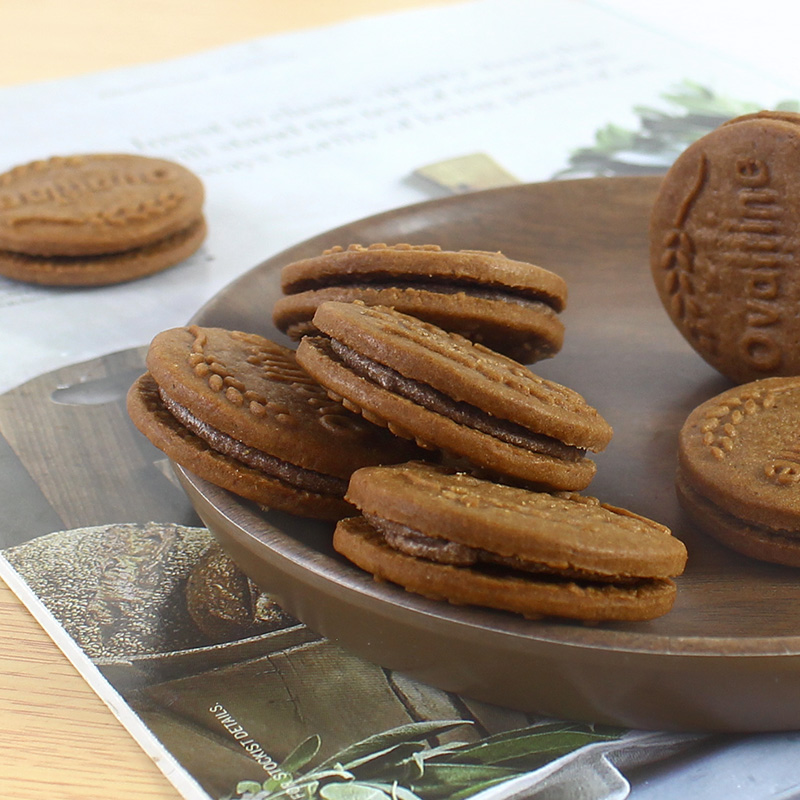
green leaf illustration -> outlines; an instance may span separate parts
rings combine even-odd
[[[474,724],[467,720],[447,720],[445,721],[425,721],[399,726],[393,729],[366,738],[342,750],[320,766],[325,766],[335,762],[346,764],[358,761],[371,756],[376,753],[381,753],[394,746],[404,744],[424,738],[432,738],[460,726]]]
[[[350,761],[343,765],[347,769],[357,773],[359,777],[384,772],[388,773],[407,763],[416,753],[425,748],[425,742],[413,742],[401,743],[377,752],[368,754]]]
[[[436,736],[468,723],[459,720],[412,723],[368,737],[342,750],[316,767],[295,778],[289,786],[267,781],[258,793],[253,793],[251,782],[242,781],[236,791],[258,800],[280,800],[301,796],[326,800],[461,800],[481,790],[537,768],[554,759],[587,745],[619,738],[626,731],[616,728],[555,722],[542,723],[486,737],[477,742],[434,743]],[[282,768],[288,772],[287,765],[306,765],[320,749],[320,737],[309,737],[285,759]]]
[[[317,735],[312,735],[299,744],[295,749],[290,752],[282,762],[280,766],[282,771],[292,774],[298,771],[307,765],[317,754],[321,746],[321,738]]]
[[[360,784],[334,783],[323,787],[320,791],[320,797],[324,800],[391,800],[391,795],[377,787]]]
[[[355,782],[351,784],[330,784],[323,789],[319,796],[325,800],[424,800],[420,796],[396,783],[375,783]]]
[[[412,788],[426,798],[448,798],[455,792],[478,784],[497,783],[517,775],[516,770],[488,765],[444,764],[428,764],[422,778],[413,784]]]
[[[243,795],[247,794],[254,795],[262,790],[262,785],[254,781],[244,780],[236,784],[236,795]]]
[[[450,762],[513,765],[519,764],[521,768],[529,770],[537,764],[542,764],[587,745],[603,741],[612,741],[617,739],[625,732],[618,729],[600,729],[588,726],[565,725],[558,723],[553,725],[536,726],[505,733],[463,746],[447,758]]]
[[[668,106],[667,110],[638,105],[633,109],[639,118],[639,129],[632,130],[610,123],[596,130],[594,144],[576,150],[570,155],[568,167],[556,174],[555,178],[582,176],[603,176],[637,174],[655,174],[664,172],[687,146],[731,118],[760,110],[764,107],[756,102],[740,100],[717,94],[707,87],[691,81],[684,81],[659,96]],[[776,110],[800,112],[800,103],[796,100],[785,100],[777,104]]]

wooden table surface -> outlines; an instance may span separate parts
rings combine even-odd
[[[85,682],[6,585],[0,582],[0,720],[3,732],[0,745],[0,797],[21,800],[50,796],[64,798],[177,799],[178,793]],[[85,74],[89,72],[177,56],[254,37],[330,23],[359,16],[435,4],[428,0],[340,0],[336,3],[321,3],[314,0],[142,0],[135,3],[93,0],[7,0],[0,5],[0,86]]]

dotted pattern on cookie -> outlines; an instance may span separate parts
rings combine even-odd
[[[413,441],[419,447],[426,450],[436,450],[441,449],[433,444],[420,438],[403,427],[390,421],[368,409],[364,408],[351,400],[329,389],[327,393],[330,399],[337,403],[341,403],[347,410],[362,417],[372,424],[389,430],[394,436]]]
[[[776,400],[776,394],[773,390],[762,391],[758,389],[744,391],[741,395],[735,395],[725,398],[724,402],[706,409],[699,426],[702,436],[702,443],[708,448],[715,459],[722,460],[734,449],[738,434],[738,427],[747,417],[751,417],[759,412],[774,407]]]
[[[586,407],[583,398],[571,389],[542,379],[523,366],[457,334],[444,332],[440,328],[410,316],[397,314],[388,315],[379,308],[360,305],[361,314],[370,319],[385,335],[403,339],[413,346],[420,346],[481,375],[494,383],[500,383],[527,397],[577,413],[584,413]]]
[[[336,245],[323,251],[323,255],[329,255],[346,251],[355,252],[382,251],[382,250],[432,252],[441,252],[442,248],[438,245],[433,244],[423,245],[413,245],[405,243],[401,243],[390,245],[383,243],[374,243],[367,246],[359,244],[350,244],[346,248],[339,245]]]
[[[260,504],[265,507],[280,509],[305,516],[329,519],[339,519],[348,513],[348,505],[341,499],[297,488],[216,450],[204,440],[180,424],[165,407],[161,401],[158,388],[151,375],[145,374],[133,386],[128,395],[128,409],[133,421],[152,443],[179,464],[200,477]]]
[[[406,471],[401,474],[402,480],[426,493],[432,493],[457,506],[478,511],[486,510],[502,515],[519,514],[543,524],[570,522],[578,526],[587,534],[596,534],[607,528],[617,530],[624,528],[636,532],[648,528],[655,528],[666,531],[660,524],[645,520],[637,515],[616,512],[604,505],[596,498],[571,492],[533,492],[501,485],[493,486],[484,481],[464,473],[458,473],[445,477],[441,473],[427,474],[420,471],[414,472]]]
[[[132,222],[140,222],[166,215],[177,209],[186,198],[184,193],[176,191],[166,191],[149,200],[141,201],[132,206],[119,205],[113,208],[103,209],[82,219],[88,221],[112,225],[126,225]]]
[[[230,337],[242,345],[246,353],[244,361],[259,370],[260,377],[272,384],[278,383],[292,387],[292,400],[303,401],[321,426],[330,433],[364,431],[364,424],[357,418],[344,414],[342,406],[328,397],[326,391],[309,377],[294,360],[291,352],[255,335],[231,330]],[[296,413],[289,404],[246,385],[236,374],[240,369],[228,366],[218,356],[207,352],[208,333],[197,325],[188,329],[194,339],[187,355],[188,363],[195,376],[206,381],[209,388],[235,407],[245,407],[254,418],[264,418],[269,414],[284,427],[295,427],[301,424]],[[308,424],[308,418],[301,423]]]
[[[347,251],[354,252],[393,251],[400,252],[444,252],[441,246],[434,244],[414,245],[407,243],[398,243],[390,245],[386,243],[373,243],[366,246],[359,244],[351,244],[346,247],[335,245],[323,251],[322,255],[330,255]],[[493,257],[507,260],[505,256],[500,252],[469,249],[454,251],[458,253]]]
[[[206,441],[178,423],[165,407],[159,395],[157,385],[153,382],[147,381],[140,384],[139,392],[144,406],[149,414],[173,436],[200,452],[205,453],[207,457],[222,465],[230,463],[230,458],[212,448]]]

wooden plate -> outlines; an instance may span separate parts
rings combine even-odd
[[[659,179],[638,177],[583,180],[519,186],[433,201],[369,218],[316,237],[265,262],[225,289],[194,317],[197,323],[254,330],[278,339],[269,316],[279,292],[279,268],[335,244],[386,242],[438,243],[445,248],[499,250],[514,258],[535,262],[563,274],[571,288],[569,306],[563,317],[567,333],[563,352],[534,370],[578,390],[612,422],[616,436],[606,452],[597,457],[598,474],[588,493],[668,524],[689,548],[689,562],[673,612],[653,622],[590,627],[556,621],[531,622],[506,614],[427,601],[370,578],[331,552],[329,527],[259,510],[183,472],[180,477],[197,511],[242,566],[260,584],[310,627],[373,661],[439,687],[490,702],[549,715],[655,729],[752,731],[800,728],[800,572],[750,560],[727,551],[692,528],[679,511],[673,489],[676,435],[690,409],[729,385],[690,349],[665,315],[652,284],[647,257],[647,218]]]

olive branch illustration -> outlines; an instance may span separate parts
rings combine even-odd
[[[292,775],[291,779],[271,778],[262,783],[246,780],[238,783],[234,797],[240,800],[293,800],[300,798],[327,800],[460,800],[537,768],[566,754],[590,744],[615,741],[625,734],[624,730],[607,726],[544,722],[470,742],[456,741],[438,745],[429,743],[431,739],[458,727],[474,724],[469,719],[413,722],[369,737],[345,748],[316,766],[304,771],[317,755],[322,744],[318,735],[307,737],[280,765],[281,776]]]

